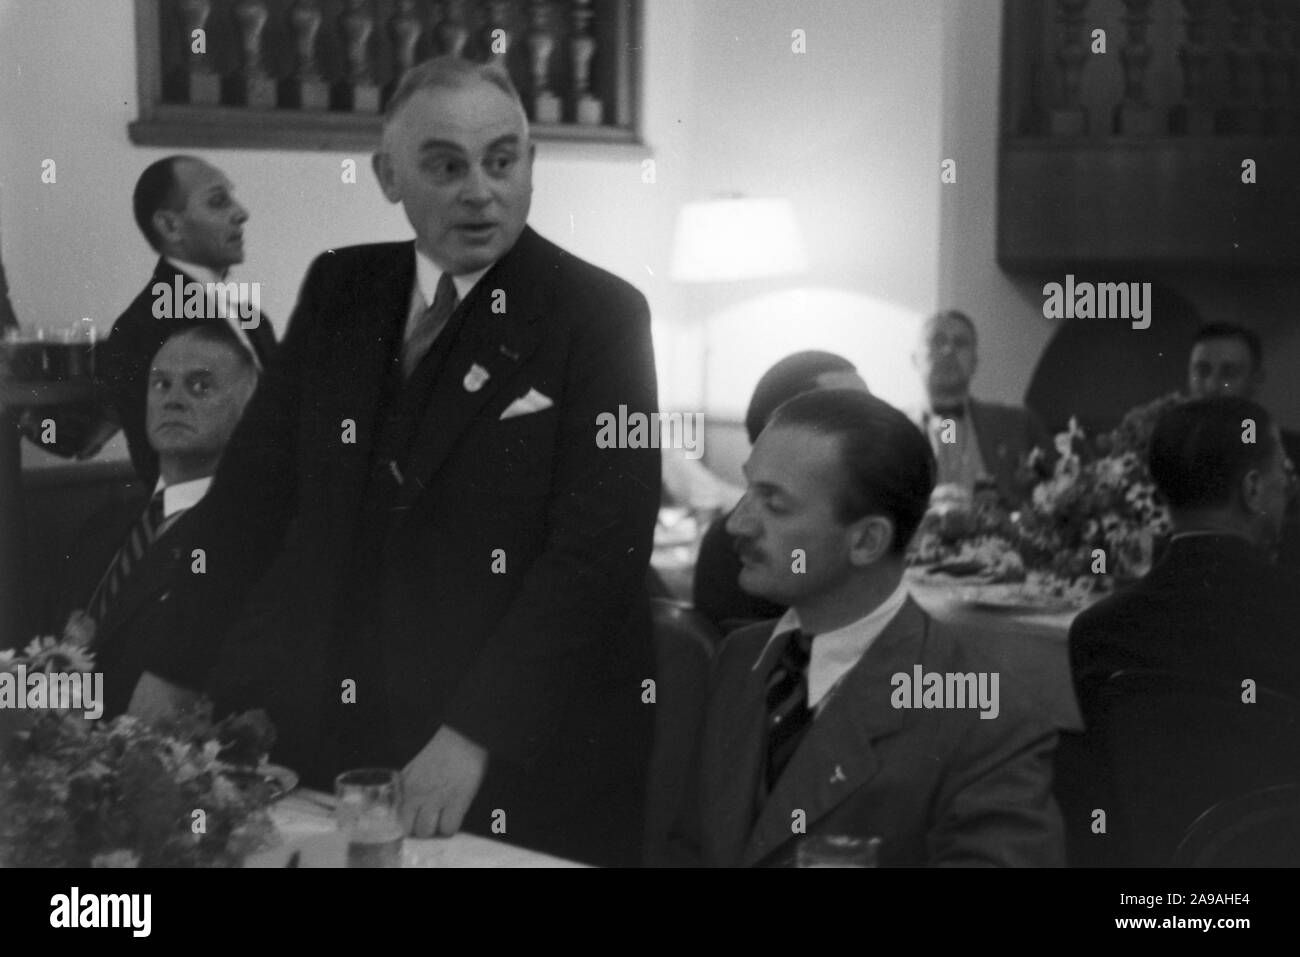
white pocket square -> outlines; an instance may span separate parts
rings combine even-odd
[[[534,389],[530,389],[525,395],[513,401],[500,415],[499,420],[505,420],[511,418],[542,411],[554,405],[553,400]]]

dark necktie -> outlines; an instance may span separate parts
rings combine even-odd
[[[807,705],[807,687],[806,676],[814,636],[797,630],[787,636],[783,654],[768,678],[766,695],[767,717],[767,785],[770,792],[797,748],[814,715]]]
[[[402,356],[403,377],[408,379],[444,327],[458,304],[458,297],[451,273],[444,272],[439,280],[433,304],[415,320],[403,343]]]
[[[132,570],[137,566],[149,547],[156,540],[159,528],[163,521],[163,490],[158,490],[131,529],[90,602],[91,614],[97,623],[102,623]]]

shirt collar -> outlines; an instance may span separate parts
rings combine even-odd
[[[433,304],[436,294],[437,287],[444,270],[416,247],[416,272],[417,286],[427,307]],[[475,285],[492,266],[491,265],[475,272],[452,276],[453,281],[460,301],[464,301]]]
[[[165,261],[175,268],[196,280],[206,283],[225,282],[229,272],[219,273],[208,267],[164,256]]]
[[[166,485],[160,476],[154,491],[155,496],[160,489],[163,493],[163,515],[165,519],[195,506],[207,494],[213,478],[209,476],[170,485]]]
[[[816,635],[813,641],[807,675],[809,708],[817,708],[843,676],[856,664],[902,608],[909,594],[906,582],[901,579],[894,591],[880,604],[864,617],[838,629]],[[762,662],[773,642],[801,627],[797,611],[792,606],[778,621],[772,635],[754,667]]]

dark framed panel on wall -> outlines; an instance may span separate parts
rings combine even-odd
[[[140,118],[127,127],[132,143],[160,146],[332,150],[370,149],[378,138],[381,112],[398,76],[412,64],[444,52],[457,52],[473,60],[501,59],[520,91],[535,139],[640,144],[641,0],[135,0]]]
[[[1004,0],[998,199],[998,259],[1005,269],[1029,271],[1075,266],[1139,265],[1237,272],[1290,273],[1300,268],[1300,192],[1293,181],[1300,164],[1300,0]]]

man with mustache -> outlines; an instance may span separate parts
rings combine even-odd
[[[641,700],[653,667],[645,581],[660,488],[659,450],[598,441],[601,415],[655,416],[656,388],[647,303],[631,285],[551,244],[528,227],[534,151],[525,115],[510,77],[499,66],[440,56],[404,75],[388,104],[374,169],[385,198],[402,206],[416,240],[327,250],[310,268],[284,342],[226,456],[211,494],[208,574],[193,577],[183,600],[212,649],[234,625],[212,685],[220,705],[267,707],[281,737],[277,758],[320,785],[347,768],[378,765],[402,769],[407,827],[418,838],[466,829],[569,858],[600,863],[638,863],[653,708]]]
[[[701,739],[697,787],[688,791],[676,846],[690,859],[714,866],[789,865],[802,839],[818,835],[880,838],[881,865],[1059,865],[1063,856],[1060,816],[1050,795],[1050,763],[1056,736],[1046,719],[1028,709],[1029,694],[1004,673],[993,686],[988,665],[970,644],[933,621],[909,595],[903,577],[905,548],[925,512],[935,466],[926,440],[904,414],[863,391],[835,389],[806,392],[780,406],[768,421],[744,467],[749,488],[727,523],[742,559],[741,588],[789,608],[782,617],[734,631],[721,648]],[[988,708],[947,700],[917,709],[916,698],[899,694],[899,678],[924,674],[985,674],[994,690]]]
[[[937,487],[952,486],[969,495],[988,484],[1006,507],[1018,506],[1030,488],[1017,474],[1026,455],[1036,446],[1051,456],[1053,446],[1043,422],[1029,409],[980,401],[970,396],[970,387],[977,365],[977,333],[972,319],[958,310],[944,310],[930,317],[923,325],[912,357],[926,390],[926,405],[912,416],[929,439],[938,465]]]

